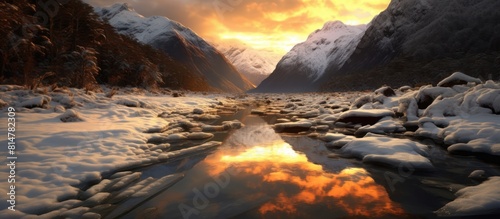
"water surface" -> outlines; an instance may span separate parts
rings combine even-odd
[[[377,183],[366,170],[361,167],[355,160],[327,158],[328,152],[321,142],[304,137],[283,137],[277,134],[262,118],[255,116],[248,116],[242,119],[245,124],[243,128],[229,133],[222,146],[207,156],[192,157],[183,161],[174,168],[172,164],[145,170],[146,175],[183,171],[186,175],[182,180],[128,214],[125,218],[228,218],[232,217],[245,218],[321,218],[327,216],[331,218],[361,217],[380,218],[399,218],[408,216],[400,205],[391,200],[385,188]],[[301,151],[317,150],[309,154],[318,155],[313,159]],[[294,142],[295,148],[287,142]],[[298,144],[302,148],[296,148]]]

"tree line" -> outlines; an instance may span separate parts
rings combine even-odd
[[[0,37],[5,40],[0,41],[0,84],[20,84],[32,89],[42,85],[55,85],[83,88],[87,90],[96,90],[99,84],[105,84],[113,86],[134,86],[152,89],[159,87],[166,87],[174,89],[203,90],[210,90],[209,86],[204,79],[188,71],[185,65],[176,62],[169,56],[147,45],[142,44],[131,38],[117,33],[111,25],[101,19],[93,12],[93,8],[80,0],[65,0],[63,5],[60,1],[52,0],[59,5],[49,8],[42,4],[45,1],[15,0],[5,0],[0,3]],[[54,7],[59,9],[54,14]]]

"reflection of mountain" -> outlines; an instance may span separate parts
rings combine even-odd
[[[143,17],[125,4],[116,4],[107,8],[95,8],[96,13],[106,20],[120,33],[131,36],[141,42],[152,46],[169,55],[176,61],[182,63],[187,66],[188,70],[195,73],[200,77],[204,78],[212,87],[219,91],[236,92],[244,91],[255,87],[233,67],[222,54],[192,31],[179,23],[162,16]]]
[[[264,145],[270,142],[280,141],[281,139],[279,135],[275,133],[274,129],[269,126],[270,125],[264,124],[260,124],[262,125],[246,126],[233,133],[223,144],[228,145],[239,147],[252,147],[258,145]]]
[[[262,50],[257,50],[250,47],[249,46],[237,41],[231,41],[227,42],[223,42],[213,43],[216,48],[227,57],[236,68],[240,72],[250,80],[254,85],[258,85],[266,78],[272,73],[281,56],[272,51]]]

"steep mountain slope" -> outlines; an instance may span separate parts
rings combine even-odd
[[[173,89],[183,89],[199,91],[205,91],[211,89],[204,79],[187,70],[185,65],[174,60],[167,55],[149,46],[138,42],[134,39],[120,34],[110,25],[95,14],[93,7],[79,0],[66,1],[60,5],[58,12],[51,17],[49,23],[32,23],[40,13],[44,14],[47,9],[44,5],[28,0],[0,1],[0,39],[6,39],[0,42],[0,84],[19,84],[33,89],[43,85],[53,85],[83,88],[90,90],[99,90],[102,84],[113,86],[130,86],[154,89],[161,86]]]
[[[498,71],[500,64],[500,1],[492,0],[456,0],[452,1],[430,0],[393,0],[387,9],[373,20],[352,55],[340,70],[337,63],[329,62],[326,72],[331,75],[330,81],[323,88],[329,90],[341,90],[373,88],[385,84],[396,86],[407,84],[413,85],[421,83],[435,82],[444,75],[457,71],[463,71],[470,75],[487,79],[491,77],[498,79]]]
[[[261,50],[257,50],[250,47],[241,42],[233,41],[228,42],[224,42],[212,43],[218,50],[226,56],[236,68],[236,69],[250,80],[253,84],[258,85],[273,72],[277,64],[281,57],[281,55],[271,51]]]
[[[261,84],[255,91],[258,92],[304,92],[317,91],[319,86],[323,80],[320,80],[325,77],[325,70],[329,64],[335,63],[337,66],[341,67],[354,50],[361,36],[365,29],[365,26],[348,26],[339,21],[325,23],[324,27],[310,34],[306,41],[295,46],[280,61],[277,66],[275,71],[265,80]]]
[[[207,82],[217,90],[228,92],[241,92],[255,87],[249,81],[236,70],[222,54],[192,31],[180,24],[165,17],[158,16],[144,17],[133,10],[126,4],[116,4],[106,8],[96,8],[95,12],[105,20],[106,20],[120,33],[131,36],[141,42],[152,46],[162,51],[170,56],[176,61],[180,62],[187,66],[188,70],[197,73],[200,77],[204,77]]]

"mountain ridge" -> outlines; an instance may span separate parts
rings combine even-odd
[[[393,86],[414,85],[429,83],[435,83],[442,77],[452,72],[461,71],[475,77],[486,79],[491,79],[500,67],[500,26],[498,22],[500,18],[500,2],[492,0],[477,0],[473,1],[461,0],[454,1],[420,0],[392,0],[387,9],[374,18],[349,60],[340,69],[332,62],[327,69],[331,76],[322,87],[323,91],[372,89],[385,84]],[[363,77],[367,80],[358,80]]]
[[[253,84],[258,85],[273,72],[281,56],[271,51],[254,49],[247,45],[241,42],[237,41],[212,42],[212,43],[220,52],[224,54],[229,61],[237,68],[239,72],[246,76]]]
[[[278,63],[276,70],[253,91],[258,92],[311,92],[316,91],[321,82],[326,75],[324,74],[328,63],[334,62],[341,66],[352,52],[360,36],[364,31],[366,26],[362,25],[358,26],[350,26],[346,25],[340,21],[334,21],[330,22],[326,22],[322,28],[315,31],[308,36],[307,40],[294,46]]]
[[[204,77],[207,82],[215,89],[219,91],[230,92],[242,92],[246,90],[254,88],[253,84],[237,71],[235,67],[216,49],[188,28],[177,22],[162,16],[157,16],[145,17],[139,14],[127,4],[115,4],[111,6],[103,8],[96,7],[95,12],[103,19],[108,21],[119,33],[127,35],[136,39],[140,42],[156,48],[170,56],[175,60],[185,64],[190,71],[197,73],[200,77]]]

